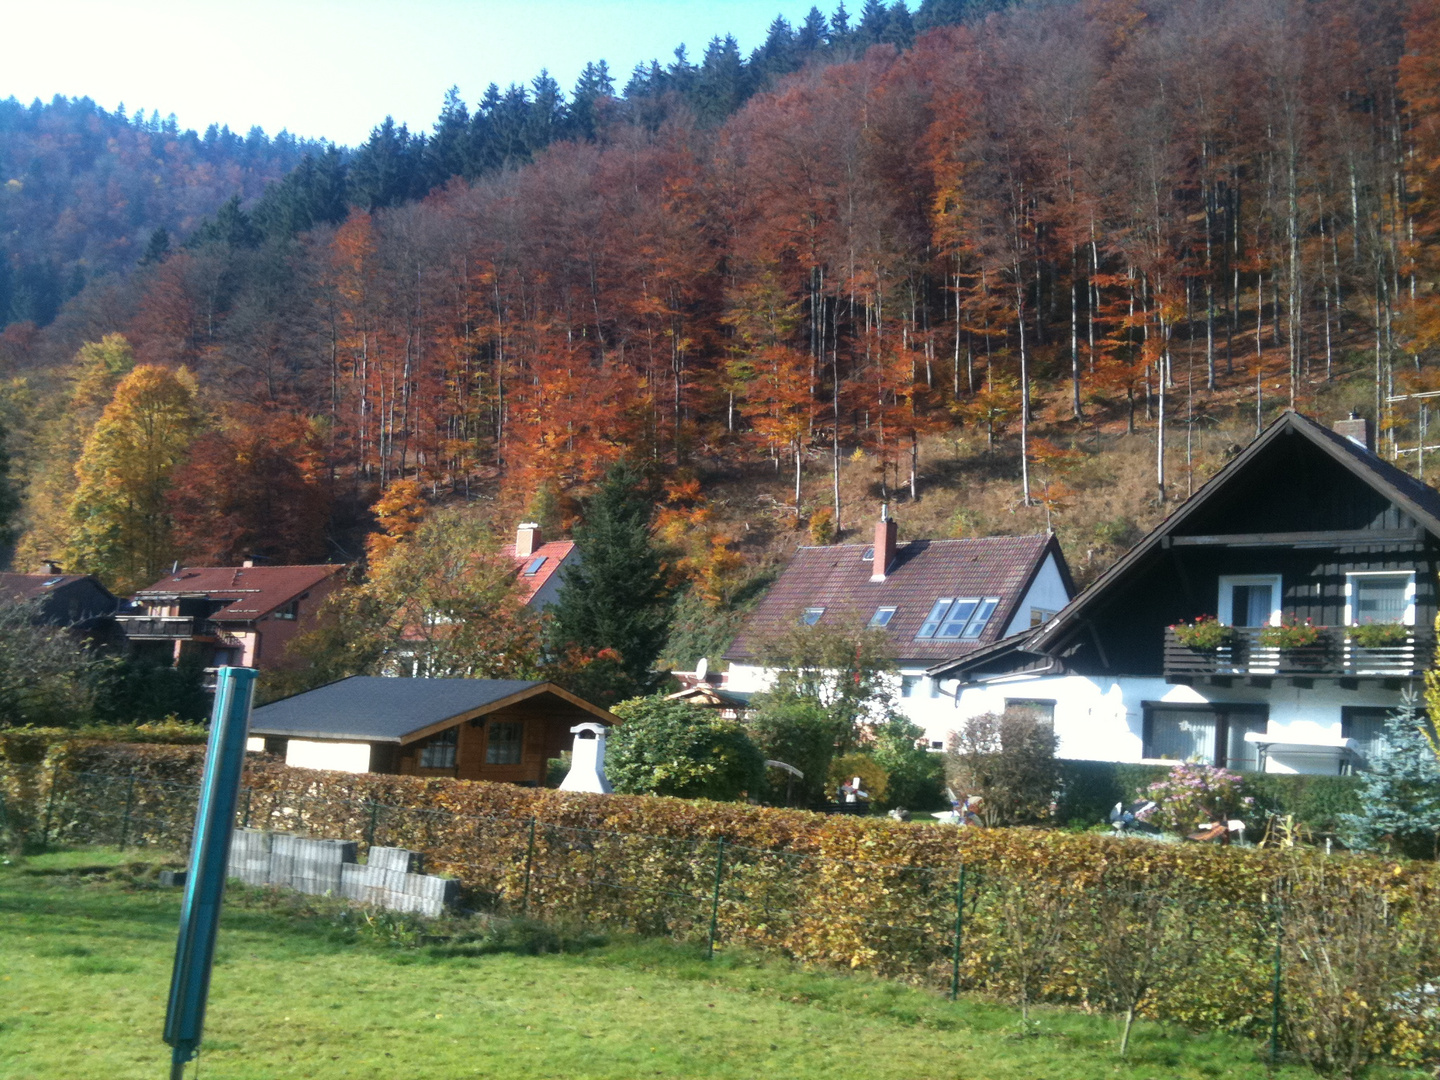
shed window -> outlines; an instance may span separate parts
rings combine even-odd
[[[532,559],[526,566],[524,572],[525,576],[535,576],[543,566],[547,557],[541,556]]]
[[[421,750],[419,764],[421,768],[454,768],[456,764],[457,738],[457,729],[453,727],[435,735],[424,744]]]
[[[877,608],[870,621],[869,626],[874,627],[883,628],[888,626],[897,609],[893,607],[883,607]]]
[[[824,614],[825,609],[822,605],[821,607],[810,607],[805,609],[800,620],[805,626],[814,626]]]
[[[489,727],[486,754],[486,764],[494,765],[520,764],[523,735],[523,723],[518,721],[491,723]]]

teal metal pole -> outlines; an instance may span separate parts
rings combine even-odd
[[[242,773],[256,670],[247,668],[219,668],[207,752],[183,901],[163,1040],[172,1047],[171,1080],[181,1080],[185,1064],[196,1055],[201,1041],[219,916]]]

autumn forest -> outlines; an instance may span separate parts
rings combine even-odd
[[[774,513],[819,542],[868,525],[877,503],[924,504],[933,459],[975,460],[1031,530],[1064,521],[1104,454],[1151,520],[1187,495],[1232,443],[1287,406],[1322,415],[1343,406],[1380,419],[1387,451],[1412,470],[1425,467],[1421,411],[1402,396],[1439,387],[1440,203],[1429,179],[1440,158],[1440,3],[1426,0],[1085,0],[911,13],[870,2],[855,23],[815,11],[796,28],[781,19],[749,59],[718,37],[702,61],[642,66],[621,89],[601,63],[567,97],[549,77],[488,95],[472,111],[454,95],[424,137],[385,122],[355,151],[290,139],[186,134],[154,116],[117,117],[79,102],[0,107],[0,221],[8,232],[8,324],[0,338],[19,565],[54,556],[129,590],[178,561],[355,561],[380,493],[406,480],[430,502],[483,502],[501,533],[527,512],[565,525],[607,466],[623,458],[650,470],[692,579],[713,596],[753,558],[739,522],[706,507],[723,484],[768,484]],[[94,142],[86,184],[44,203],[45,162]],[[964,468],[945,473],[948,527],[964,516]]]

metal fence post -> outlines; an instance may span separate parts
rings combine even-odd
[[[722,835],[718,840],[710,922],[707,947],[707,960],[713,959],[718,927],[718,911],[720,896],[720,890],[724,865],[725,839]]]
[[[374,846],[379,810],[379,803],[372,798],[369,802],[369,813],[366,834],[366,841],[367,849]]]
[[[59,769],[59,761],[52,763],[50,786],[47,796],[45,815],[43,820],[41,841],[42,847],[47,845],[58,781]]]
[[[253,788],[245,787],[245,802],[242,820],[242,828],[250,828],[251,803]]]
[[[959,868],[956,897],[956,909],[952,963],[952,977],[949,997],[952,1001],[958,998],[961,959],[962,951],[965,889],[965,864],[961,861]]]
[[[128,779],[126,799],[122,819],[120,836],[118,846],[122,851],[125,847],[128,834],[128,829],[133,803],[135,780],[133,772]]]
[[[1281,1012],[1283,923],[1282,918],[1283,908],[1281,892],[1277,886],[1274,908],[1276,928],[1272,993],[1272,1013],[1270,1031],[1270,1066],[1274,1068],[1278,1060],[1278,1041]]]
[[[533,862],[535,848],[536,820],[533,816],[529,821],[527,850],[524,877],[524,887],[521,912],[528,912],[528,903],[530,898]]]

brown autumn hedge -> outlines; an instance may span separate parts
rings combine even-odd
[[[456,780],[310,771],[256,755],[248,763],[239,824],[422,850],[434,870],[459,877],[473,903],[553,917],[582,918],[652,934],[704,939],[714,916],[717,941],[946,987],[955,974],[959,871],[967,875],[957,967],[960,986],[1022,1002],[1048,1001],[1121,1011],[1130,998],[1139,1014],[1205,1027],[1257,1033],[1268,1023],[1275,942],[1282,944],[1285,1016],[1291,1043],[1323,1065],[1348,1053],[1410,1061],[1434,1056],[1434,1029],[1413,989],[1440,978],[1440,879],[1433,865],[1300,850],[1223,849],[1027,829],[979,830],[658,797],[580,794]],[[48,841],[185,844],[193,818],[201,748],[74,742],[53,744],[43,765],[28,768],[30,828],[42,821]]]

